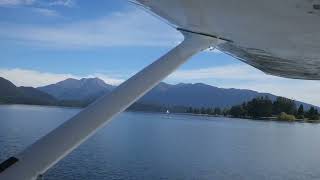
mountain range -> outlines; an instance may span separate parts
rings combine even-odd
[[[52,96],[38,89],[31,87],[17,87],[12,83],[9,81],[5,79],[0,77],[0,102],[5,103],[29,104],[48,105],[53,105],[56,101],[56,99]]]
[[[111,85],[107,84],[102,80],[98,78],[84,78],[79,80],[70,78],[67,79],[58,83],[36,88],[46,93],[51,95],[60,100],[85,100],[89,98],[102,95],[102,94],[111,92],[111,91],[116,87]]]
[[[159,109],[163,110],[169,107],[217,107],[224,108],[243,103],[259,96],[268,96],[272,101],[278,97],[272,94],[243,89],[236,89],[232,88],[228,89],[215,87],[207,84],[199,83],[192,84],[188,83],[182,83],[174,85],[162,82],[154,88],[148,93],[138,100],[132,107],[134,109],[144,110],[145,109]],[[98,78],[84,78],[79,80],[70,78],[57,83],[37,88],[27,87],[17,87],[9,81],[3,78],[0,78],[0,102],[11,103],[16,103],[57,105],[70,106],[85,106],[99,97],[104,94],[110,93],[116,86],[107,84],[102,80]],[[312,105],[297,101],[297,105],[303,104],[305,108],[309,108]]]

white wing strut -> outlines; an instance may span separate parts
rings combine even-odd
[[[0,175],[0,180],[28,180],[35,179],[78,146],[116,115],[123,111],[129,106],[155,86],[187,60],[190,57],[198,52],[207,48],[210,46],[214,46],[218,43],[218,39],[212,37],[190,33],[183,32],[185,38],[183,42],[156,61],[123,83],[109,94],[104,96],[55,129],[51,132],[37,141],[15,157],[10,158],[5,164],[9,165]]]

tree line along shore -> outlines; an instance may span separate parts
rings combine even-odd
[[[251,100],[238,105],[235,105],[230,108],[221,108],[217,107],[211,108],[195,108],[191,107],[187,108],[186,113],[209,115],[224,116],[237,118],[256,119],[266,119],[284,121],[297,121],[316,122],[320,122],[320,115],[317,108],[312,106],[308,109],[304,109],[304,107],[301,103],[298,108],[294,100],[282,97],[278,97],[273,101],[268,98],[268,96],[264,97],[258,97]]]

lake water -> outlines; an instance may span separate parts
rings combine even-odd
[[[216,179],[221,180],[228,179],[232,180],[243,179],[275,179],[279,180],[288,179],[320,179],[320,126],[316,124],[300,123],[285,123],[196,116],[164,114],[138,113],[125,112],[120,115],[95,135],[48,171],[44,176],[46,180],[68,180],[83,179],[87,180],[122,179]],[[0,160],[2,161],[20,151],[78,112],[80,109],[18,105],[0,106]]]

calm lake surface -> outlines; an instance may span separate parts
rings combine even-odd
[[[45,175],[45,180],[74,180],[78,179],[91,180],[114,179],[214,179],[220,180],[227,179],[233,180],[242,179],[275,179],[279,180],[288,179],[320,179],[320,126],[316,124],[298,123],[285,123],[196,116],[125,112],[116,118],[104,128],[48,171]],[[2,161],[20,151],[81,110],[77,109],[50,107],[15,105],[2,105],[0,109],[0,160]]]

